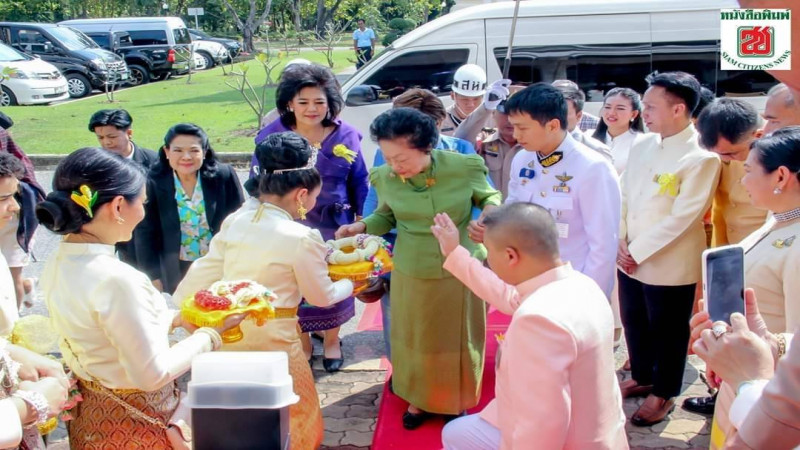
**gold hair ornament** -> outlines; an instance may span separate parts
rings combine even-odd
[[[84,209],[85,209],[89,217],[89,218],[93,218],[93,213],[92,209],[95,204],[97,200],[98,193],[91,190],[88,186],[84,184],[79,187],[80,193],[76,191],[73,191],[70,197],[72,201]]]

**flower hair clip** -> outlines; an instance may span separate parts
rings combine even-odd
[[[73,191],[70,197],[72,201],[84,209],[85,209],[89,217],[89,218],[93,218],[93,213],[92,209],[96,202],[98,196],[97,192],[93,192],[88,186],[84,184],[79,187],[80,193],[76,191]]]

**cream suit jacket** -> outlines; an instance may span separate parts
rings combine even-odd
[[[721,171],[719,183],[714,196],[712,211],[712,247],[715,247],[738,243],[765,224],[768,211],[752,206],[749,195],[741,184],[741,179],[745,174],[743,162],[739,161],[721,162]]]
[[[688,285],[698,282],[701,277],[701,255],[706,246],[706,238],[702,218],[709,207],[719,179],[720,163],[718,156],[701,148],[697,143],[698,134],[692,124],[677,134],[664,139],[654,134],[645,134],[638,136],[631,149],[627,168],[621,178],[622,205],[619,237],[627,241],[629,250],[638,267],[631,276],[644,284],[670,286]]]

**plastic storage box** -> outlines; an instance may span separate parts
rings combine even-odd
[[[293,392],[292,379],[288,367],[288,355],[283,352],[215,352],[198,355],[192,362],[192,378],[188,385],[187,406],[191,408],[193,446],[195,450],[244,449],[284,450],[289,448],[289,406],[298,402],[300,398]]]

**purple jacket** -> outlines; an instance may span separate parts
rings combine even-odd
[[[322,147],[318,155],[316,166],[321,176],[323,185],[315,206],[307,215],[307,219],[303,223],[320,231],[324,239],[333,239],[334,232],[342,225],[352,223],[356,215],[361,215],[368,190],[368,172],[361,153],[360,145],[362,136],[355,128],[337,119],[335,124],[337,128],[322,141]],[[260,130],[255,139],[256,145],[264,140],[269,134],[291,130],[283,125],[279,118]],[[347,148],[356,152],[355,162],[351,163],[344,159],[333,154],[333,147],[343,143]],[[259,165],[254,153],[251,163],[250,178],[256,175],[251,167]]]

